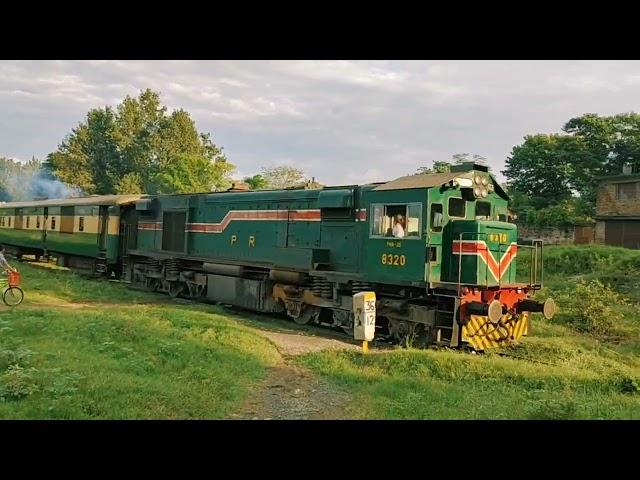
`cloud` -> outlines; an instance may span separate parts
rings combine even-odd
[[[0,61],[0,155],[20,158],[43,157],[55,149],[61,140],[83,119],[89,109],[119,102],[126,95],[135,95],[144,88],[158,90],[169,109],[183,108],[192,114],[200,130],[211,132],[215,142],[222,146],[230,159],[246,176],[259,171],[261,167],[283,163],[297,165],[324,184],[357,183],[389,179],[412,172],[418,167],[463,152],[484,155],[496,172],[502,169],[508,153],[528,134],[559,131],[568,118],[588,112],[607,114],[640,110],[640,61],[157,61],[98,61]]]

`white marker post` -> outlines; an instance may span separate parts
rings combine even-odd
[[[354,339],[363,341],[363,350],[366,354],[368,350],[368,342],[373,340],[375,335],[376,307],[376,297],[375,292],[359,292],[353,296],[354,326]]]

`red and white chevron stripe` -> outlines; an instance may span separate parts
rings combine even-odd
[[[232,221],[321,221],[321,214],[319,209],[305,209],[303,210],[234,210],[227,212],[223,219],[218,223],[186,223],[186,232],[209,233],[223,233]],[[162,230],[162,222],[141,222],[138,226],[138,230]]]
[[[493,254],[484,240],[462,240],[464,241],[455,240],[452,247],[452,253],[459,255],[477,255],[486,263],[489,270],[496,281],[499,281],[508,269],[512,261],[517,255],[517,244],[513,241],[507,248],[499,262],[494,258]]]

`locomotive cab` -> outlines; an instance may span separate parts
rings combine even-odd
[[[478,351],[517,341],[528,332],[530,312],[544,312],[547,317],[552,316],[554,308],[552,300],[543,305],[529,298],[542,285],[542,241],[535,241],[530,245],[518,245],[517,226],[508,222],[508,196],[485,166],[474,164],[456,165],[447,173],[406,176],[375,187],[363,196],[370,215],[364,256],[366,277],[377,282],[397,285],[396,290],[386,286],[388,292],[406,299],[387,302],[398,311],[410,304],[404,313],[408,321],[396,319],[397,312],[389,313],[390,332],[398,337],[424,328],[435,335],[437,342],[450,346],[469,345]],[[407,227],[402,238],[395,238],[394,223],[403,218]],[[400,290],[401,286],[420,286],[425,294],[421,296],[416,290]],[[517,257],[522,259],[522,271],[518,272]]]

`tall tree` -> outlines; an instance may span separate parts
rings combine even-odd
[[[250,177],[246,177],[242,180],[253,190],[261,190],[269,188],[268,180],[260,174],[257,174]]]
[[[189,114],[181,109],[168,114],[166,107],[162,105],[158,93],[148,89],[135,98],[128,96],[114,109],[108,106],[91,110],[84,121],[77,126],[61,143],[58,149],[47,157],[46,166],[49,171],[65,182],[79,186],[87,193],[187,193],[201,190],[206,191],[226,188],[230,183],[230,175],[234,168],[227,160],[221,148],[213,143],[209,134],[199,132]]]
[[[527,136],[523,144],[514,147],[506,162],[506,169],[502,172],[508,180],[510,188],[527,196],[535,208],[544,208],[561,202],[572,197],[572,190],[577,187],[574,176],[574,166],[584,151],[581,140],[572,136],[555,134],[551,135],[540,134]]]
[[[301,185],[309,180],[301,169],[295,167],[284,165],[272,167],[264,168],[263,167],[261,175],[267,181],[268,188],[279,189],[289,188]]]
[[[602,117],[595,114],[587,114],[570,119],[563,127],[564,131],[582,139],[587,147],[589,155],[586,159],[587,167],[601,174],[621,174],[623,164],[631,163],[636,171],[640,171],[640,114],[634,113],[625,113],[607,117]]]

